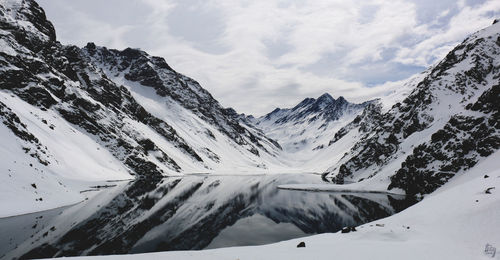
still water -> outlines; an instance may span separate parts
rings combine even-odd
[[[88,199],[74,206],[9,218],[0,219],[0,259],[57,257],[65,256],[118,254],[176,250],[192,250],[233,246],[258,245],[327,232],[336,232],[346,226],[355,226],[391,215],[409,206],[405,198],[386,194],[315,192],[286,190],[278,189],[278,185],[300,183],[322,183],[319,176],[308,174],[284,174],[278,175],[228,176],[201,175],[158,179],[144,179],[127,182],[110,183],[105,187],[93,187],[83,193]]]

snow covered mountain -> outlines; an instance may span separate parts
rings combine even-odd
[[[368,106],[362,115],[336,133],[330,144],[334,146],[348,138],[353,145],[340,159],[334,161],[325,174],[338,184],[360,182],[359,186],[392,190],[399,189],[410,195],[420,195],[430,193],[454,176],[465,172],[474,165],[500,148],[500,118],[499,114],[500,86],[500,24],[497,23],[470,36],[457,46],[440,62],[426,72],[422,80],[416,81],[412,91],[403,101],[394,105],[385,113],[375,106]]]
[[[230,108],[225,108],[194,80],[174,71],[163,58],[152,56],[138,49],[113,50],[90,43],[83,47],[61,45],[57,40],[54,28],[36,2],[31,0],[0,0],[0,122],[1,146],[0,171],[7,173],[0,175],[0,188],[2,208],[9,208],[0,215],[20,214],[73,203],[83,199],[78,192],[90,182],[141,177],[159,178],[165,175],[205,172],[231,173],[240,172],[324,172],[324,177],[338,184],[354,183],[363,189],[398,192],[413,195],[430,193],[454,176],[464,172],[500,147],[500,129],[498,109],[500,68],[500,22],[472,35],[447,55],[445,59],[422,74],[415,76],[402,85],[402,92],[411,91],[402,101],[387,109],[388,101],[396,100],[391,96],[356,104],[325,94],[316,99],[309,97],[291,109],[278,109],[260,118],[242,115]]]
[[[262,117],[256,118],[245,118],[245,121],[262,130],[265,134],[279,143],[283,149],[280,155],[280,159],[291,168],[301,169],[303,171],[323,171],[325,166],[317,168],[312,167],[314,160],[319,154],[331,154],[323,149],[327,147],[332,135],[343,126],[354,119],[356,115],[362,112],[365,107],[371,104],[376,104],[376,100],[365,102],[361,104],[356,104],[348,102],[342,95],[338,99],[334,99],[330,94],[326,93],[316,99],[312,98],[307,98],[292,108],[288,108],[284,109],[278,108]]]
[[[261,128],[265,133],[280,143],[285,151],[291,152],[308,149],[304,146],[314,149],[321,149],[322,141],[320,137],[325,134],[330,136],[333,128],[351,120],[369,104],[374,102],[373,101],[357,104],[350,103],[341,96],[336,100],[330,94],[326,93],[316,99],[312,98],[307,98],[294,107],[287,109],[283,109],[277,108],[271,112],[257,119],[252,120],[256,126]]]
[[[280,149],[279,145],[248,125],[242,125],[205,90],[195,81],[174,71],[162,58],[151,56],[142,51],[128,48],[121,51],[98,47],[91,43],[85,47],[65,46],[57,42],[54,28],[36,2],[29,0],[0,0],[0,109],[2,145],[1,171],[10,173],[0,177],[1,190],[18,197],[34,209],[49,207],[49,202],[63,193],[73,193],[67,186],[71,180],[88,181],[130,178],[131,175],[152,177],[185,172],[200,172],[246,170],[267,168],[266,163],[272,161]],[[79,194],[67,195],[67,202],[79,200]],[[19,199],[12,202],[19,204]]]

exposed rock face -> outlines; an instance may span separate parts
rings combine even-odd
[[[371,102],[366,102],[362,104],[356,104],[348,102],[345,98],[341,96],[337,99],[334,99],[330,94],[326,93],[316,99],[312,98],[307,98],[291,109],[283,109],[277,108],[263,117],[259,119],[259,123],[265,121],[271,121],[275,124],[283,124],[289,122],[298,123],[306,121],[310,122],[323,119],[326,122],[334,121],[337,120],[345,114],[355,113],[361,110]]]
[[[259,118],[250,117],[245,119],[248,124],[252,124],[256,127],[262,129],[265,134],[279,142],[283,148],[285,153],[295,153],[300,152],[302,158],[311,156],[322,151],[327,146],[332,134],[341,127],[344,121],[353,118],[365,108],[376,101],[370,101],[360,104],[356,104],[349,102],[342,96],[335,100],[330,94],[326,93],[316,99],[312,98],[307,98],[292,108],[286,109],[277,108],[266,115]]]
[[[30,133],[26,127],[26,125],[22,123],[18,116],[9,108],[4,104],[0,101],[0,119],[4,125],[8,128],[19,138],[24,141],[23,149],[25,153],[32,157],[37,159],[41,165],[48,165],[49,163],[48,159],[47,148],[42,146],[39,141],[34,135]]]
[[[354,127],[365,134],[344,157],[341,161],[330,168],[327,175],[336,183],[356,182],[382,174],[390,177],[389,189],[400,188],[410,195],[425,194],[432,192],[457,173],[473,166],[482,157],[486,156],[499,149],[498,106],[493,100],[498,99],[498,79],[500,75],[500,26],[494,25],[471,36],[455,48],[438,64],[429,71],[423,80],[419,82],[411,93],[403,102],[396,104],[385,114],[373,113],[373,107],[367,107],[363,113],[351,123],[336,133],[331,145],[341,138]],[[401,166],[393,177],[387,166],[400,161]],[[362,122],[366,127],[358,127]]]
[[[22,44],[26,47],[33,51],[37,51],[55,42],[56,38],[55,30],[51,22],[46,19],[45,13],[36,2],[29,0],[25,0],[21,1],[10,1],[3,3],[6,5],[0,7],[0,27],[11,34],[15,40]]]
[[[466,115],[454,115],[443,128],[432,134],[431,140],[416,147],[403,163],[395,175],[391,177],[391,183],[388,189],[401,188],[411,195],[430,193],[442,185],[458,172],[472,167],[483,157],[488,156],[500,148],[500,106],[498,102],[500,98],[500,85],[495,85],[480,96],[477,102],[466,106],[467,110],[477,112]]]
[[[237,169],[267,169],[270,164],[282,166],[289,162],[274,161],[276,156],[285,155],[301,163],[322,155],[320,159],[341,155],[323,175],[339,184],[367,180],[377,176],[386,181],[389,189],[399,188],[412,195],[430,193],[456,174],[469,168],[499,148],[498,91],[500,72],[500,24],[496,23],[468,38],[449,53],[440,63],[428,70],[406,98],[386,112],[379,101],[370,101],[360,104],[350,103],[342,97],[336,99],[328,94],[305,99],[293,108],[276,110],[260,118],[239,114],[233,109],[223,107],[194,80],[173,70],[163,58],[152,56],[138,49],[113,50],[90,43],[83,47],[65,46],[57,42],[54,28],[36,2],[29,0],[0,0],[0,113],[1,127],[15,137],[19,146],[7,148],[20,150],[25,159],[36,159],[36,171],[48,170],[64,176],[65,165],[84,162],[63,160],[56,150],[64,143],[68,146],[83,145],[89,159],[97,159],[101,156],[110,155],[96,167],[107,172],[115,171],[114,163],[118,160],[120,168],[134,175],[155,178],[171,173],[213,171],[231,166]],[[2,161],[2,167],[10,170],[16,161]],[[45,188],[38,183],[37,190],[41,192]],[[78,137],[86,142],[71,142]],[[102,148],[106,151],[95,155]],[[345,148],[334,149],[338,145]]]
[[[343,137],[350,131],[354,129],[359,127],[359,131],[362,133],[367,133],[373,130],[378,124],[382,118],[381,109],[381,105],[377,99],[367,105],[363,110],[361,114],[357,116],[354,120],[345,126],[335,133],[334,138],[330,141],[328,145],[331,145]]]
[[[176,72],[169,66],[163,58],[159,57],[153,57],[142,51],[135,49],[128,48],[122,51],[114,50],[101,47],[97,47],[90,42],[84,49],[84,51],[94,64],[104,68],[113,75],[122,75],[126,80],[153,88],[160,97],[169,97],[207,122],[217,127],[217,129],[235,141],[238,145],[261,146],[254,134],[250,131],[239,124],[237,120],[233,120],[232,114],[227,112],[212,96],[209,92],[204,89],[194,80]]]
[[[161,57],[153,57],[140,50],[128,48],[121,51],[98,47],[91,43],[83,48],[62,45],[57,41],[54,28],[36,2],[29,0],[9,0],[0,6],[0,67],[0,91],[18,97],[41,111],[54,112],[76,129],[90,135],[94,142],[105,147],[135,175],[150,176],[185,171],[186,167],[192,169],[209,170],[226,157],[210,146],[220,142],[233,149],[232,154],[240,154],[242,158],[257,161],[262,153],[273,154],[280,149],[278,144],[251,126],[243,124],[223,107],[204,89],[194,80],[176,72]],[[149,87],[155,91],[157,100],[167,105],[164,109],[168,111],[168,105],[177,105],[181,108],[171,113],[178,113],[197,122],[189,128],[172,126],[173,120],[153,113],[136,99],[135,92]],[[25,142],[38,143],[37,138],[23,122],[23,118],[2,104],[4,124]],[[200,132],[205,134],[213,141],[199,144],[189,139]],[[51,126],[56,139],[60,129]],[[37,155],[47,165],[52,162]],[[155,138],[150,137],[145,131],[153,133]],[[180,164],[172,155],[185,162]]]

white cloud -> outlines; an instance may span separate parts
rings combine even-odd
[[[473,7],[465,6],[465,1],[460,1],[457,5],[462,8],[458,13],[451,18],[447,26],[443,28],[430,29],[425,24],[420,26],[417,32],[423,40],[417,44],[401,49],[396,60],[402,63],[409,64],[414,64],[422,66],[428,66],[442,58],[456,45],[463,40],[469,35],[480,29],[484,28],[492,23],[494,17],[492,13],[500,14],[497,10],[500,10],[500,1],[489,1],[477,7]]]
[[[238,0],[179,0],[161,1],[151,0],[115,1],[116,9],[101,13],[91,6],[99,6],[99,0],[74,0],[69,2],[60,0],[40,0],[40,4],[47,9],[49,18],[55,22],[59,37],[65,43],[74,43],[81,45],[89,40],[113,48],[138,47],[155,55],[163,56],[173,68],[197,80],[225,106],[232,106],[240,112],[262,114],[278,106],[291,106],[306,97],[314,97],[326,92],[356,101],[362,101],[384,93],[394,88],[394,84],[374,85],[405,78],[431,64],[444,55],[467,35],[490,24],[494,16],[499,14],[500,2],[492,0],[470,6],[467,1],[455,2],[384,0],[351,1],[339,0],[274,0],[260,1]],[[129,16],[131,20],[118,19],[122,13]]]

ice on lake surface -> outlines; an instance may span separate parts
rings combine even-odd
[[[354,226],[391,215],[407,207],[409,203],[402,197],[385,194],[363,193],[342,193],[297,191],[277,189],[277,185],[301,183],[322,183],[320,176],[309,174],[282,174],[276,175],[231,176],[199,175],[158,179],[140,179],[129,182],[109,183],[117,186],[101,188],[100,192],[88,191],[89,199],[74,206],[21,216],[0,219],[0,230],[4,231],[0,240],[0,258],[36,258],[62,256],[118,254],[176,250],[182,250],[266,244],[326,232],[336,232],[346,226]]]

